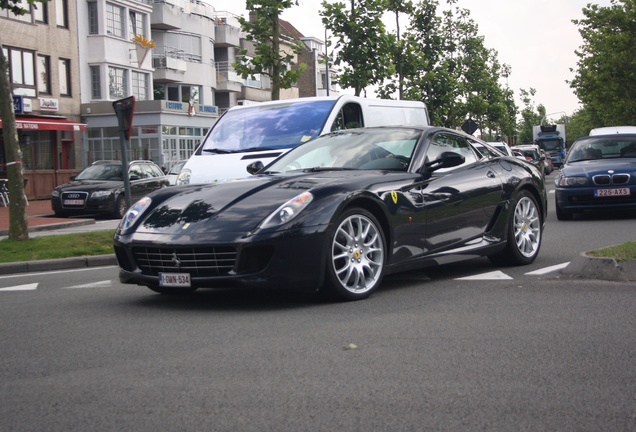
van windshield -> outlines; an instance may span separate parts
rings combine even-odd
[[[320,134],[334,105],[337,100],[330,100],[318,101],[312,100],[296,102],[266,105],[230,110],[219,119],[205,139],[202,148],[203,152],[234,152],[292,148],[311,139]]]

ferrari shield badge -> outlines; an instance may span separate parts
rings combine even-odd
[[[391,197],[394,204],[397,204],[398,199],[398,195],[396,191],[391,191]]]

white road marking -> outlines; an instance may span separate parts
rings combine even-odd
[[[38,286],[38,283],[32,283],[30,284],[18,285],[10,287],[2,288],[0,288],[0,291],[21,291],[32,290],[36,290]]]
[[[566,262],[564,263],[547,267],[530,272],[525,273],[525,275],[541,275],[545,274],[562,269],[568,266],[570,262]]]
[[[489,272],[477,275],[459,278],[455,278],[454,280],[509,280],[514,279],[501,271],[492,271],[494,272]]]
[[[67,287],[63,287],[63,289],[73,289],[94,288],[109,287],[112,285],[111,280],[107,280],[103,281],[100,281],[92,283],[78,285]]]
[[[117,266],[103,266],[101,267],[91,267],[76,269],[71,269],[51,271],[45,271],[25,273],[19,273],[7,275],[0,276],[0,280],[3,279],[16,278],[46,274],[53,274],[73,272],[78,272],[98,270],[109,268],[117,268]]]

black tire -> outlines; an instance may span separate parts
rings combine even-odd
[[[381,283],[384,273],[386,257],[386,241],[381,226],[375,217],[369,212],[361,208],[351,208],[343,213],[334,225],[335,229],[330,233],[328,243],[328,255],[325,287],[331,295],[340,300],[360,300],[369,297]]]
[[[557,200],[555,198],[555,204],[556,216],[558,220],[563,221],[568,221],[573,219],[573,214],[574,213],[563,210],[559,205]]]
[[[523,190],[518,193],[511,202],[512,210],[509,216],[507,231],[507,240],[506,247],[500,252],[488,257],[493,264],[506,266],[519,265],[526,265],[532,263],[537,256],[540,248],[542,237],[542,214],[535,198],[530,192]]]
[[[189,287],[162,287],[155,285],[151,285],[153,286],[148,286],[149,289],[157,293],[165,295],[176,295],[174,296],[183,295],[187,295],[192,293],[197,290],[197,288]]]
[[[122,193],[117,199],[115,204],[115,208],[113,213],[113,217],[118,219],[122,219],[128,209],[125,196]]]

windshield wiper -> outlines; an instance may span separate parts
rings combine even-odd
[[[204,152],[206,152],[218,154],[225,154],[232,153],[233,151],[215,148],[211,148],[213,149],[203,149]]]
[[[356,168],[344,167],[327,167],[318,166],[314,167],[303,169],[303,172],[313,172],[332,171],[339,171],[352,170],[356,170]]]

